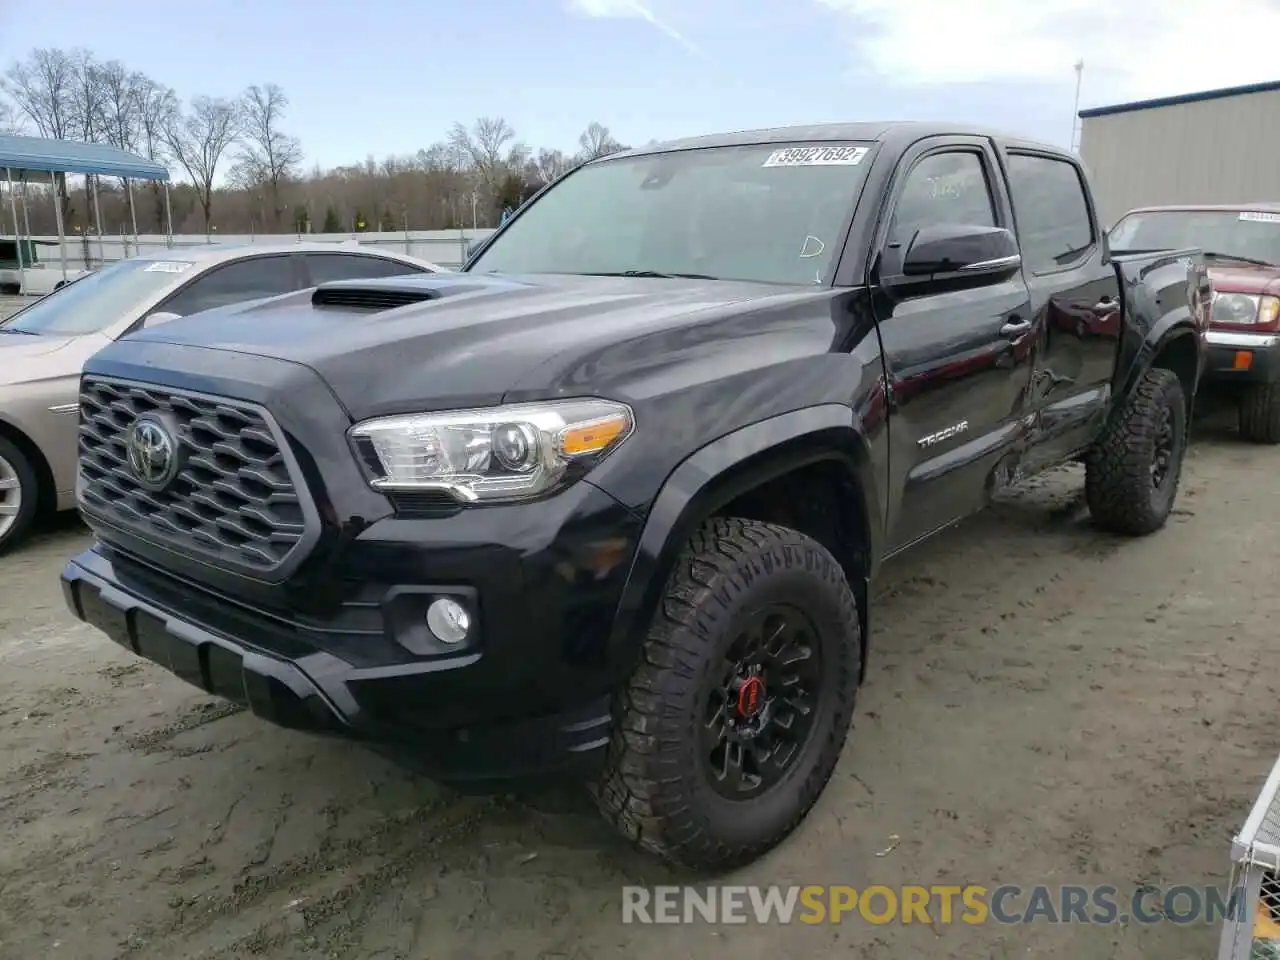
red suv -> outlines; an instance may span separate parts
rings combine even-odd
[[[1109,241],[1113,254],[1197,247],[1204,251],[1213,292],[1209,333],[1210,359],[1203,378],[1207,385],[1223,385],[1238,398],[1241,433],[1252,442],[1280,444],[1280,203],[1248,203],[1223,205],[1191,205],[1138,208],[1129,212],[1110,230]]]

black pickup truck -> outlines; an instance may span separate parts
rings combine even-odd
[[[845,742],[868,657],[868,588],[882,561],[979,510],[1002,488],[1051,465],[1084,460],[1090,509],[1101,528],[1148,535],[1166,523],[1177,488],[1203,358],[1209,288],[1197,250],[1110,258],[1081,165],[1059,149],[971,129],[924,124],[844,124],[736,133],[645,147],[580,166],[528,203],[455,274],[340,283],[137,332],[92,357],[82,377],[78,503],[97,540],[61,574],[69,608],[129,650],[282,726],[356,737],[455,784],[549,774],[586,779],[605,814],[644,849],[695,868],[727,868],[758,856],[788,836],[823,790]]]

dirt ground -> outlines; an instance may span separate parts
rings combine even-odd
[[[64,612],[56,572],[88,539],[74,518],[63,518],[0,566],[0,955],[5,958],[358,958],[362,960],[589,958],[791,957],[1202,958],[1215,955],[1217,926],[869,925],[857,919],[837,926],[630,926],[621,924],[621,885],[683,881],[620,844],[572,789],[520,797],[456,797],[356,747],[278,730],[199,693],[157,667],[136,660]],[[1280,534],[1273,490],[1280,451],[1245,446],[1222,417],[1198,421],[1178,510],[1164,533],[1137,542],[1112,539],[1093,530],[1078,502],[1079,474],[1048,476],[887,569],[877,589],[872,664],[845,755],[818,807],[787,844],[726,882],[770,884],[1111,883],[1127,893],[1135,884],[1224,884],[1229,843],[1277,755],[1275,625],[1280,619]]]

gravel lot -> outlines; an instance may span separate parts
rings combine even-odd
[[[30,298],[15,296],[0,295],[0,320],[15,312],[27,303],[32,302]]]
[[[621,885],[684,881],[622,846],[571,789],[517,797],[458,797],[360,749],[273,728],[132,657],[64,612],[56,572],[88,539],[74,517],[63,517],[0,566],[0,948],[3,958],[409,958],[653,958],[786,956],[1116,958],[1213,957],[1218,929],[1207,926],[870,926],[856,919],[839,927],[633,927],[620,923]],[[1141,541],[1115,540],[1092,530],[1077,498],[1080,476],[1067,470],[1041,480],[887,569],[878,589],[872,665],[847,752],[818,808],[787,844],[731,880],[742,883],[1011,883],[1212,884],[1224,882],[1228,844],[1280,749],[1272,719],[1277,691],[1270,664],[1280,601],[1273,586],[1280,548],[1272,487],[1280,452],[1239,443],[1226,417],[1198,421],[1178,511],[1164,533]]]

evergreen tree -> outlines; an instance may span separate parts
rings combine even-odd
[[[326,211],[323,227],[323,233],[328,234],[344,232],[337,213],[331,204]]]

